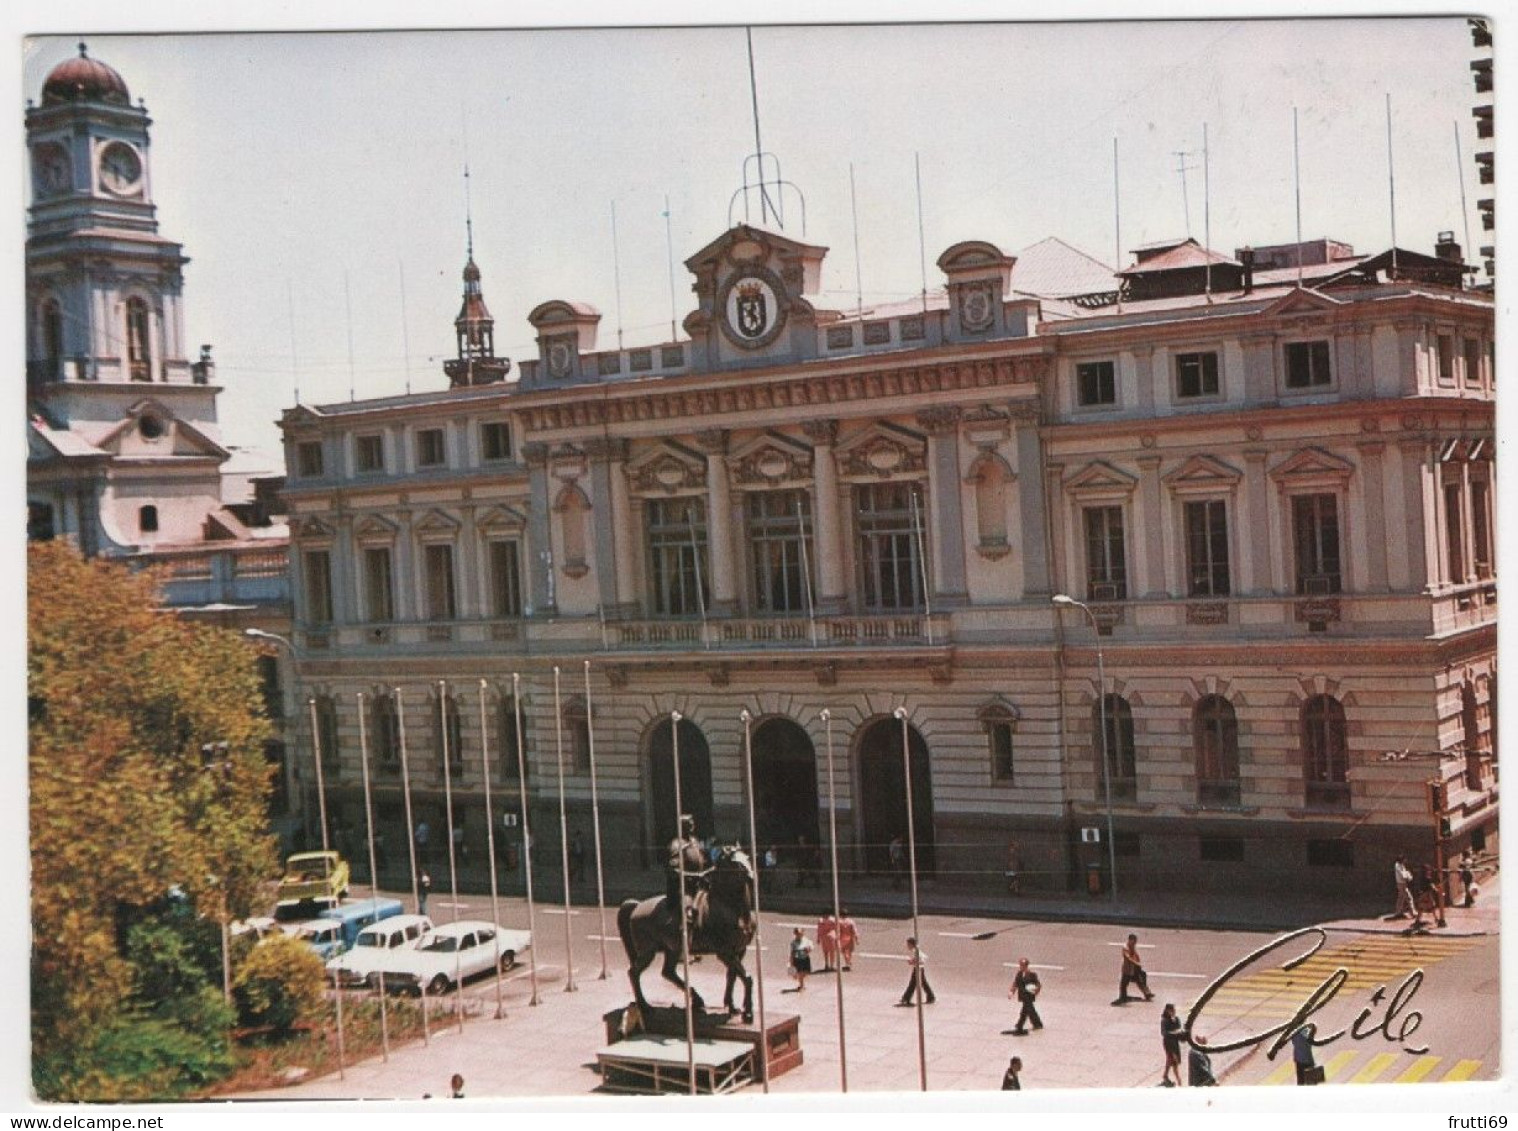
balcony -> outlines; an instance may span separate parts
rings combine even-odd
[[[867,648],[948,644],[949,619],[946,614],[907,613],[899,615],[851,615],[810,618],[799,617],[724,618],[706,621],[672,620],[639,620],[608,623],[606,645],[613,649],[726,649]]]

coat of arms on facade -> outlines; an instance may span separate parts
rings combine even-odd
[[[742,335],[748,338],[757,338],[763,335],[769,320],[769,311],[764,287],[756,279],[738,284],[737,290],[736,313],[736,327]]]
[[[990,328],[993,319],[991,287],[983,283],[967,286],[963,289],[960,308],[962,328],[967,331],[978,332]]]

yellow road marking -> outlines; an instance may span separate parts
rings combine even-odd
[[[1443,1078],[1443,1082],[1459,1082],[1470,1078],[1481,1066],[1481,1060],[1464,1059],[1457,1062],[1454,1066]]]
[[[1427,1075],[1441,1062],[1442,1058],[1434,1056],[1423,1056],[1416,1061],[1393,1082],[1396,1083],[1415,1083],[1423,1079]]]
[[[1325,1068],[1326,1080],[1332,1080],[1354,1059],[1357,1054],[1356,1050],[1350,1049],[1337,1054],[1326,1063]]]
[[[1295,1063],[1289,1058],[1272,1072],[1261,1082],[1265,1085],[1281,1085],[1294,1078]]]
[[[1397,1054],[1383,1052],[1372,1057],[1366,1065],[1347,1082],[1351,1084],[1364,1084],[1373,1082],[1392,1064],[1397,1060]]]

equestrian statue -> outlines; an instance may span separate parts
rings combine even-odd
[[[619,933],[630,961],[629,976],[640,1012],[650,1009],[641,988],[641,976],[658,954],[664,955],[660,974],[683,992],[687,989],[678,969],[682,956],[682,913],[684,917],[690,956],[713,954],[723,963],[727,974],[724,1003],[728,1015],[739,1012],[733,1002],[735,984],[741,980],[744,990],[741,1018],[746,1023],[753,1021],[752,995],[753,981],[744,968],[744,955],[755,934],[754,903],[754,872],[746,854],[736,847],[723,847],[709,868],[694,835],[693,818],[682,815],[678,836],[670,843],[666,867],[666,893],[639,901],[630,899],[621,904],[617,918]],[[690,992],[693,1009],[704,1010],[702,998],[692,986]]]

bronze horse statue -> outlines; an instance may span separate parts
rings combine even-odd
[[[726,847],[703,879],[693,902],[697,910],[689,936],[690,956],[713,954],[725,965],[727,975],[724,1004],[729,1015],[738,1011],[733,1002],[735,983],[741,981],[745,988],[741,1016],[745,1024],[753,1020],[752,998],[753,980],[745,970],[743,957],[755,934],[754,901],[754,872],[745,852],[735,847]],[[657,955],[663,953],[662,976],[684,992],[687,986],[678,973],[682,943],[679,910],[668,907],[668,895],[638,900],[629,899],[622,904],[617,915],[618,930],[630,961],[629,976],[640,1011],[649,1009],[641,987],[641,976]],[[690,992],[693,1009],[704,1010],[702,998],[692,986]]]

